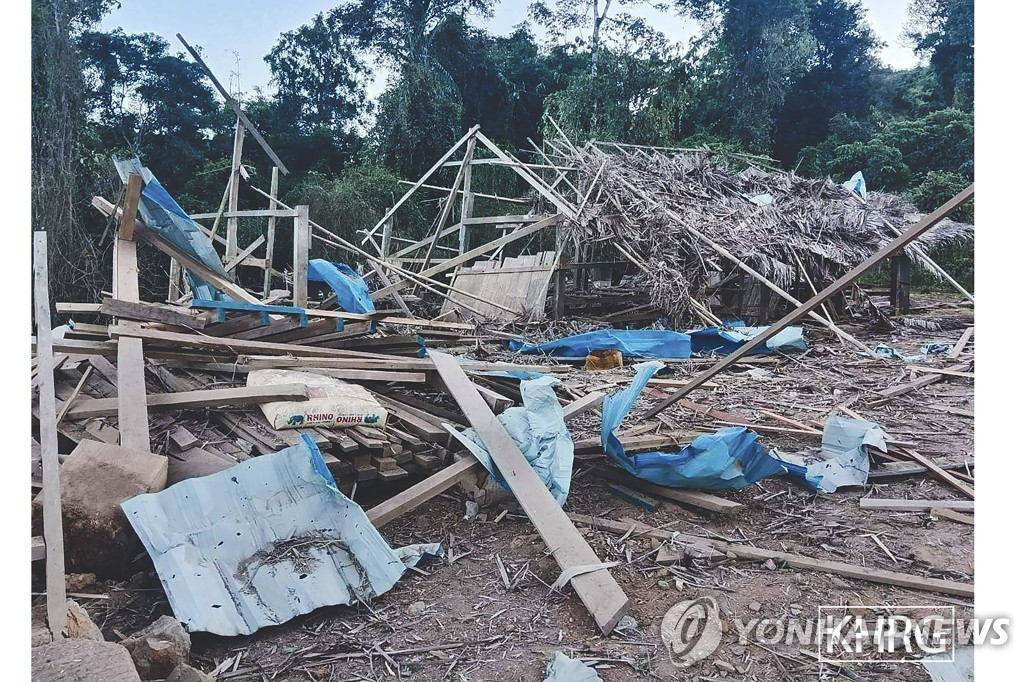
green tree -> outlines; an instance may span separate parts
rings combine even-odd
[[[914,44],[915,50],[919,55],[926,56],[940,83],[946,105],[964,109],[973,109],[974,90],[974,0],[912,0],[909,9],[910,18],[904,33]]]
[[[809,70],[795,82],[792,90],[787,95],[776,124],[774,154],[785,165],[792,165],[800,148],[818,143],[828,136],[828,121],[841,112],[854,119],[866,119],[869,113],[870,93],[868,86],[872,72],[879,66],[875,53],[880,44],[864,17],[864,11],[860,4],[851,0],[810,0],[809,28],[814,40],[814,52]]]
[[[694,45],[691,52],[696,65],[694,72],[705,105],[697,123],[741,142],[747,149],[758,152],[770,152],[777,118],[795,83],[806,74],[815,53],[815,39],[811,32],[810,13],[806,0],[675,0],[679,10],[701,22],[704,28],[703,36]]]

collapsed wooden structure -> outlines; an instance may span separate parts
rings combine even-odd
[[[633,268],[641,286],[651,274],[653,256],[630,244],[621,229],[600,227],[620,198],[605,182],[639,159],[633,155],[612,159],[597,142],[580,149],[564,136],[547,151],[536,149],[545,164],[526,164],[498,148],[477,128],[470,129],[356,245],[313,221],[306,206],[287,207],[276,195],[277,173],[286,170],[237,105],[238,123],[230,181],[220,210],[191,217],[215,222],[203,230],[223,251],[226,279],[137,218],[142,178],[130,175],[120,202],[95,197],[92,205],[118,223],[111,295],[98,302],[55,304],[59,315],[94,315],[98,323],[70,323],[55,337],[50,322],[44,233],[36,233],[34,260],[36,319],[34,387],[38,386],[38,478],[33,485],[42,491],[43,534],[35,556],[46,560],[49,625],[55,634],[64,628],[64,575],[58,462],[85,440],[167,457],[169,483],[210,473],[299,442],[299,430],[272,428],[257,407],[263,402],[307,399],[306,386],[246,387],[245,374],[257,368],[292,368],[365,386],[393,417],[385,427],[308,428],[341,488],[353,497],[364,484],[419,479],[367,512],[379,527],[464,480],[485,475],[473,457],[460,457],[449,428],[474,427],[562,572],[555,586],[571,585],[603,634],[614,631],[630,602],[612,575],[613,562],[603,561],[576,528],[580,524],[622,530],[607,519],[569,515],[561,509],[495,416],[519,400],[514,381],[491,374],[496,371],[565,372],[566,366],[469,360],[459,363],[450,353],[474,350],[484,341],[506,341],[509,335],[482,322],[543,316],[549,293],[556,317],[571,305],[566,290],[569,272],[576,272],[584,294],[591,270]],[[786,288],[799,278],[796,272],[774,277],[757,271],[749,254],[739,254],[691,226],[638,179],[624,178],[622,186],[693,237],[700,264],[728,279],[725,261],[795,307],[763,333],[685,383],[643,416],[652,417],[741,360],[749,351],[787,325],[810,315],[873,357],[874,352],[834,324],[823,304],[883,259],[914,252],[912,244],[973,196],[973,185],[933,213],[919,220],[826,284],[800,268],[813,294],[803,303]],[[346,313],[331,297],[312,305],[307,288],[307,262],[316,242],[343,249],[366,263],[366,277],[380,281],[372,297],[397,308],[371,313]],[[695,550],[785,562],[835,574],[964,596],[974,594],[972,585],[893,572],[868,572],[859,566],[695,537],[680,538]],[[528,199],[493,198],[518,204],[525,212],[500,216],[475,216],[472,171],[476,165],[495,165],[515,173],[537,193]],[[269,193],[255,188],[270,201],[266,211],[238,210],[238,189],[245,180],[240,159],[246,129],[252,131],[276,163]],[[430,234],[397,248],[392,221],[399,207],[418,190],[442,191],[444,198]],[[165,303],[144,303],[139,295],[137,245],[142,240],[170,257],[171,282]],[[565,419],[599,406],[607,391],[563,385],[558,391]],[[734,514],[736,504],[707,493],[646,487],[647,491],[702,509]],[[712,296],[685,287],[672,292],[672,299],[708,325],[720,323]],[[973,498],[970,483],[908,446],[900,454],[905,459]],[[280,220],[293,221],[292,272],[275,271],[272,256]],[[625,444],[631,452],[683,444],[693,433],[639,433]],[[435,319],[414,315],[404,292],[422,288],[444,301]],[[616,319],[640,322],[673,306],[657,301],[638,304],[625,300]],[[267,233],[242,249],[237,240],[237,221],[248,216],[267,219]],[[527,256],[509,256],[513,243],[548,231],[553,249]],[[222,293],[225,300],[196,299],[184,286],[183,271],[195,273]],[[263,269],[262,291],[248,291],[230,277],[239,268]],[[446,163],[458,170],[449,189],[426,183]],[[598,242],[616,251],[625,260],[587,260]],[[602,453],[599,442],[576,442],[577,454]],[[504,232],[489,239],[471,237],[478,228]],[[625,530],[659,538],[658,529],[634,528]],[[274,277],[292,290],[275,295]],[[226,237],[217,234],[221,219],[227,220]],[[493,276],[493,289],[478,283]],[[655,164],[673,164],[664,154]],[[966,363],[947,372],[967,372]],[[800,433],[816,433],[798,422]],[[265,258],[253,256],[265,244]],[[442,250],[456,255],[435,259]]]

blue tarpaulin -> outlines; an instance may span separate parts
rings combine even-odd
[[[712,434],[701,436],[677,453],[654,452],[628,456],[615,432],[627,415],[649,380],[664,364],[657,362],[646,362],[636,366],[637,373],[629,387],[605,398],[602,413],[602,442],[605,452],[619,465],[634,476],[660,485],[709,490],[742,488],[770,476],[785,473],[783,465],[769,454],[765,447],[758,441],[758,435],[743,427],[729,427]]]
[[[720,354],[728,355],[750,340],[767,330],[767,326],[756,327],[736,326],[729,326],[725,328],[705,328],[687,331],[691,339],[691,350],[694,355]],[[802,326],[787,326],[753,350],[750,354],[768,354],[778,350],[806,350],[808,346],[804,337]]]
[[[570,359],[584,359],[593,351],[614,349],[620,351],[624,357],[633,357],[651,359],[685,359],[692,356],[715,353],[729,354],[764,331],[769,327],[728,326],[723,328],[705,328],[683,332],[661,329],[627,330],[605,329],[588,332],[553,340],[540,344],[530,344],[522,340],[510,340],[510,350],[531,354],[541,354]],[[802,327],[789,325],[752,352],[766,354],[782,349],[807,350]]]
[[[834,492],[838,487],[866,485],[869,471],[869,457],[865,446],[874,446],[885,453],[886,447],[884,432],[879,424],[870,421],[841,417],[834,415],[825,422],[821,448],[816,451],[807,451],[799,453],[775,453],[782,461],[788,472],[804,482],[813,489],[823,492]]]
[[[497,417],[536,472],[560,505],[564,505],[568,495],[572,472],[574,447],[571,435],[564,423],[561,406],[552,388],[559,382],[553,377],[544,375],[538,378],[520,381],[520,390],[524,405],[520,407],[510,407]],[[447,424],[443,425],[485,466],[494,481],[505,489],[509,489],[484,443],[472,428],[461,432]]]
[[[329,261],[322,259],[311,259],[308,263],[308,282],[326,282],[335,293],[339,309],[348,312],[366,314],[376,312],[375,306],[365,281],[358,273],[348,266],[342,263]]]
[[[225,279],[230,279],[213,247],[211,240],[176,202],[148,169],[137,159],[119,160],[115,158],[114,165],[122,181],[126,182],[131,174],[140,174],[144,183],[138,208],[141,219],[148,228]],[[213,300],[224,297],[211,285],[186,269],[186,276],[196,298]]]
[[[535,345],[521,340],[511,340],[510,345],[511,350],[529,354],[544,354],[558,357],[582,359],[587,357],[592,351],[614,349],[619,350],[624,357],[684,359],[690,357],[690,336],[684,333],[668,330],[653,329],[635,330],[602,329],[566,337]]]
[[[323,606],[364,602],[391,589],[407,568],[426,554],[440,555],[440,545],[416,546],[393,551],[357,504],[340,492],[311,436],[303,434],[301,443],[278,452],[245,461],[223,471],[203,477],[184,480],[160,492],[137,496],[120,505],[151,557],[176,618],[191,632],[202,631],[228,636],[252,633],[262,627],[279,624]]]

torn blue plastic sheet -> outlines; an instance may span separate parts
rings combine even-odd
[[[332,262],[322,259],[311,259],[308,263],[308,282],[326,282],[335,293],[339,309],[347,312],[367,314],[377,312],[365,281],[358,273],[344,263]]]
[[[564,358],[585,359],[592,351],[616,349],[625,357],[686,359],[690,357],[691,347],[689,334],[668,330],[655,329],[635,330],[602,329],[557,339],[540,344],[530,344],[522,340],[511,340],[510,345],[511,350],[529,354],[542,354]]]
[[[519,386],[524,405],[507,409],[496,417],[512,438],[531,466],[545,484],[560,505],[564,505],[568,495],[572,472],[574,447],[571,435],[565,425],[560,404],[552,387],[560,382],[553,377],[545,375],[539,378],[522,381]],[[486,468],[495,482],[506,490],[510,489],[494,462],[486,446],[472,427],[462,432],[445,423],[445,428],[463,444]]]
[[[602,682],[596,671],[578,659],[573,659],[558,651],[555,656],[548,664],[545,671],[547,676],[543,682]]]
[[[628,456],[615,432],[627,415],[651,377],[665,365],[659,362],[645,362],[635,367],[637,373],[629,387],[605,398],[602,411],[602,443],[604,450],[617,464],[636,477],[664,486],[710,490],[743,488],[769,476],[786,473],[782,463],[772,457],[758,439],[758,435],[743,427],[724,428],[713,434],[701,436],[677,453],[654,452]]]
[[[852,192],[863,198],[867,197],[866,181],[861,171],[857,171],[849,180],[843,183],[843,186]]]
[[[282,623],[323,606],[366,601],[391,589],[409,566],[425,553],[437,555],[440,551],[438,544],[395,551],[385,541],[360,507],[339,491],[316,445],[308,434],[303,434],[301,443],[278,452],[245,461],[223,471],[208,476],[185,480],[157,493],[141,495],[124,502],[121,506],[151,557],[176,618],[191,632],[201,631],[228,636],[250,634],[263,627]]]
[[[126,182],[131,174],[140,174],[144,183],[138,208],[141,219],[149,229],[224,278],[229,279],[214,248],[211,240],[176,202],[159,182],[147,167],[143,166],[138,158],[119,160],[115,157],[114,165],[122,181]],[[186,276],[196,298],[213,299],[223,297],[214,286],[206,282],[190,271],[186,270]]]
[[[869,470],[869,457],[865,446],[871,446],[886,452],[885,434],[880,425],[874,422],[832,415],[826,422],[823,429],[822,444],[818,450],[795,453],[775,453],[789,473],[804,481],[810,488],[823,492],[833,492],[840,487],[851,486],[862,486],[867,483]]]
[[[767,326],[756,327],[730,326],[723,328],[705,328],[688,331],[691,342],[691,350],[694,355],[721,354],[726,355],[730,354],[747,342],[767,330]],[[787,326],[754,349],[751,354],[768,354],[781,350],[806,350],[808,346],[803,335],[803,328],[799,326]]]

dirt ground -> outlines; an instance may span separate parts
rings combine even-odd
[[[646,537],[582,530],[602,561],[621,562],[610,571],[632,601],[629,613],[635,621],[603,638],[572,589],[550,589],[560,572],[528,520],[514,509],[487,507],[473,520],[465,519],[464,495],[457,487],[381,529],[392,546],[423,542],[443,542],[449,558],[425,563],[368,606],[326,608],[244,638],[193,634],[193,665],[207,671],[233,660],[218,680],[383,680],[401,677],[417,680],[543,680],[545,665],[558,650],[593,665],[603,680],[783,680],[844,678],[855,680],[929,680],[925,670],[912,664],[818,664],[814,644],[757,644],[741,639],[732,619],[816,618],[819,606],[955,605],[958,619],[971,617],[971,600],[866,582],[808,570],[732,558],[686,560],[669,567],[655,563],[658,543]],[[973,579],[973,526],[919,513],[861,510],[860,498],[965,499],[941,481],[921,474],[880,480],[865,488],[818,495],[789,478],[770,478],[748,488],[714,493],[745,506],[735,515],[717,514],[662,501],[653,513],[612,495],[593,470],[598,460],[579,462],[565,510],[868,567],[970,583]],[[840,405],[881,424],[892,439],[908,442],[929,458],[973,458],[973,381],[966,377],[949,377],[872,409],[863,406],[885,388],[923,375],[908,366],[948,367],[973,357],[973,344],[956,362],[939,355],[923,360],[869,360],[821,329],[808,329],[809,351],[738,366],[689,396],[702,404],[781,430],[787,425],[764,415],[766,410],[803,423],[823,420]],[[685,670],[674,666],[660,637],[661,618],[673,604],[701,596],[714,597],[725,622],[723,640],[714,654]],[[116,641],[171,611],[154,574],[141,574],[126,583],[95,585],[81,590],[108,594],[107,599],[81,599],[109,639]],[[942,297],[917,297],[916,317],[932,321],[880,334],[853,325],[847,329],[871,347],[881,342],[909,355],[928,342],[954,344],[971,312]],[[661,414],[659,432],[716,430],[722,423],[675,405]],[[576,370],[563,381],[581,391],[630,378],[631,371],[627,368],[590,375]],[[765,445],[791,451],[817,445],[817,437],[766,429],[760,432]],[[597,435],[600,416],[590,412],[568,423],[575,439]],[[673,362],[677,378],[685,379],[708,365]],[[666,394],[654,386],[634,408],[634,415]],[[368,490],[355,496],[368,509],[383,491]]]

